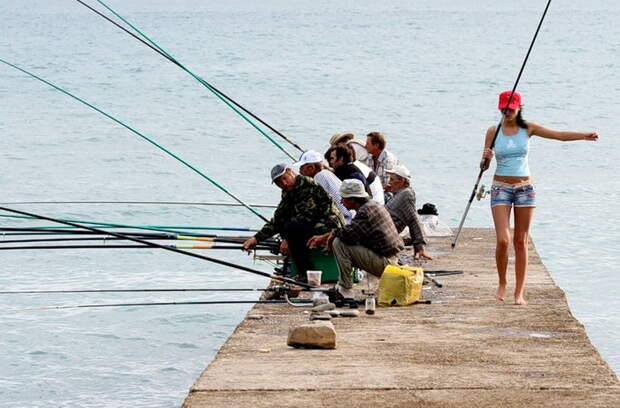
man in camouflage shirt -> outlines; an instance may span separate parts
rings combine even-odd
[[[276,234],[280,234],[283,239],[279,250],[285,254],[290,254],[297,268],[299,280],[303,281],[307,280],[306,273],[310,266],[309,252],[306,243],[311,236],[329,231],[344,225],[344,219],[337,207],[325,189],[311,178],[296,174],[284,164],[278,164],[271,171],[272,182],[276,184],[282,191],[281,200],[271,220],[266,223],[258,233],[244,242],[243,248],[248,251],[259,242],[271,237]]]
[[[307,243],[310,248],[324,245],[334,250],[340,273],[337,289],[345,297],[352,297],[351,289],[353,285],[351,275],[354,267],[362,269],[376,276],[380,277],[388,264],[397,264],[397,253],[405,248],[403,242],[390,215],[384,207],[370,199],[363,185],[358,179],[348,179],[343,181],[340,191],[343,204],[347,209],[356,211],[356,215],[350,224],[336,229],[328,233],[312,237]]]

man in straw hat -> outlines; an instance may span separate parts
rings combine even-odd
[[[415,193],[411,186],[411,175],[408,169],[402,165],[398,165],[392,169],[387,170],[389,177],[386,187],[386,191],[395,194],[385,205],[399,233],[408,227],[414,249],[414,257],[422,259],[432,259],[432,257],[425,252],[424,247],[426,243],[417,214]]]
[[[347,145],[352,148],[355,154],[356,159],[362,162],[366,160],[369,154],[365,146],[365,142],[355,139],[355,135],[352,133],[337,133],[332,135],[329,141],[330,146],[333,147],[339,145]]]
[[[322,246],[332,248],[335,254],[340,274],[337,289],[345,298],[352,297],[352,273],[354,267],[362,269],[378,277],[382,275],[383,271],[388,264],[398,264],[397,253],[403,249],[404,245],[389,214],[385,208],[374,201],[370,200],[364,186],[358,179],[348,179],[343,181],[340,190],[343,204],[347,209],[356,211],[356,215],[350,224],[327,233],[310,238],[307,245],[311,248]]]
[[[279,250],[285,254],[290,254],[297,267],[298,275],[298,280],[307,281],[306,271],[310,268],[310,260],[306,243],[309,238],[316,234],[321,234],[344,225],[343,217],[334,202],[324,189],[312,179],[301,175],[297,175],[283,163],[273,167],[271,171],[271,179],[282,191],[281,200],[271,220],[266,223],[260,231],[243,243],[243,248],[248,252],[260,242],[279,233],[283,239]]]

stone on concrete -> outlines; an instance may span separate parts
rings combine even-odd
[[[297,348],[309,348],[332,349],[336,349],[336,332],[332,323],[321,321],[302,324],[295,326],[290,329],[288,334],[287,345]]]
[[[314,312],[318,312],[332,310],[336,308],[335,304],[331,303],[323,303],[325,304],[320,304],[313,307],[312,310]]]
[[[340,311],[340,317],[358,317],[359,315],[359,310],[355,309],[346,309]]]
[[[332,316],[327,313],[319,312],[312,312],[310,316],[310,320],[313,321],[321,320],[322,321],[330,321],[332,318]]]
[[[328,304],[330,303],[328,298],[326,297],[324,298],[316,298],[312,300],[313,304],[313,307],[316,307],[321,305]]]

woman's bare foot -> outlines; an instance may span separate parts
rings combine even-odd
[[[518,295],[520,296],[515,296],[515,305],[527,305],[527,303],[523,297],[522,295]]]
[[[501,285],[502,284],[498,285],[498,288],[495,295],[495,298],[500,301],[504,301],[505,299],[504,294],[506,289],[506,285],[505,284]]]

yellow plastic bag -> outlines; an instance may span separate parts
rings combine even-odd
[[[394,302],[401,306],[412,304],[420,299],[424,277],[423,269],[419,267],[388,265],[385,269],[379,281],[379,286],[378,303],[382,305],[392,305]]]

